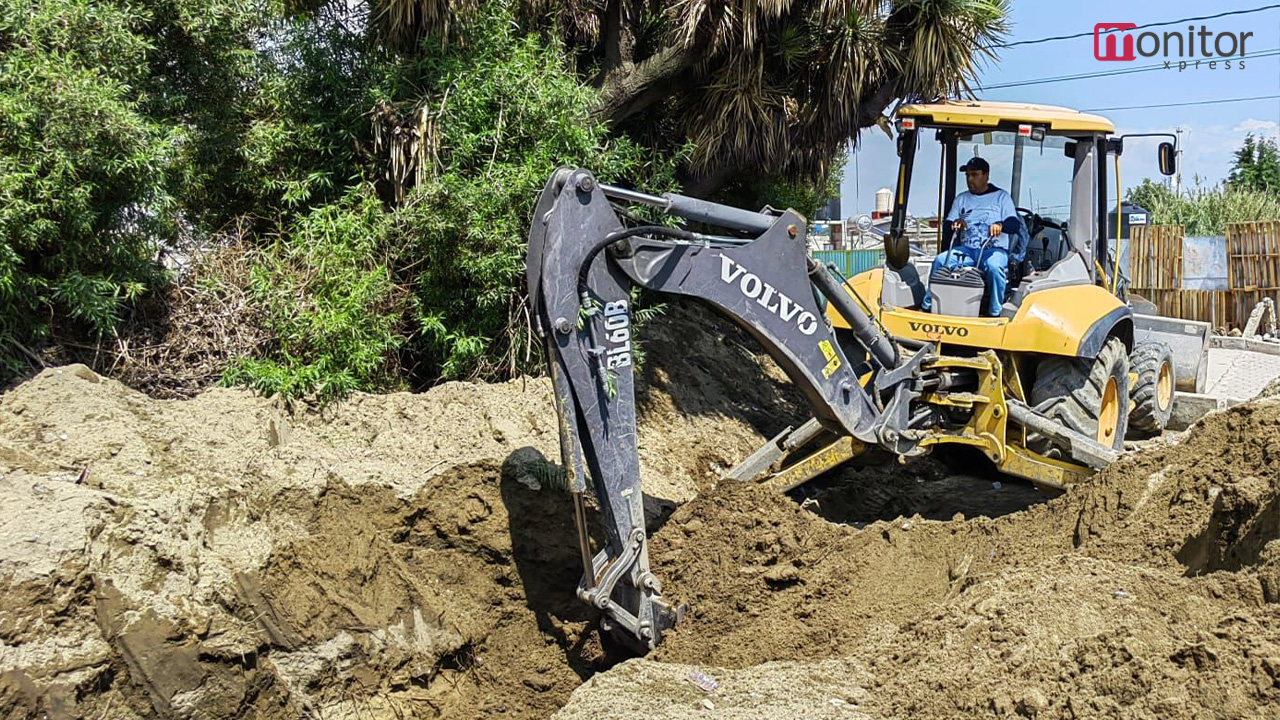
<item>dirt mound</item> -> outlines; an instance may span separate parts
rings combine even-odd
[[[654,539],[652,555],[671,597],[690,603],[693,612],[652,658],[708,668],[746,668],[763,662],[848,659],[871,672],[870,695],[862,705],[874,716],[946,717],[1017,713],[1049,717],[1251,715],[1280,706],[1280,512],[1280,399],[1270,399],[1211,415],[1176,443],[1159,444],[1124,459],[1083,487],[1020,512],[996,518],[931,520],[918,516],[870,523],[863,530],[827,522],[787,500],[751,487],[726,484],[679,509]],[[638,682],[634,693],[663,708],[661,684],[644,680],[630,663],[614,671]],[[750,717],[755,705],[719,706],[730,717]],[[596,707],[585,687],[574,702]],[[669,695],[673,707],[686,702],[686,693]],[[927,474],[901,481],[944,482]],[[838,683],[823,690],[840,697]]]
[[[677,306],[667,320],[689,337],[653,334],[641,397],[642,478],[659,522],[672,501],[688,500],[655,533],[650,556],[669,596],[693,610],[651,659],[614,666],[589,609],[573,597],[579,565],[567,497],[548,486],[559,444],[549,385],[544,379],[495,385],[450,383],[418,395],[357,396],[323,411],[293,410],[240,390],[214,389],[186,401],[150,399],[78,366],[49,371],[0,398],[0,715],[18,717],[546,717],[573,696],[564,717],[684,717],[694,712],[733,717],[959,717],[1014,714],[1043,717],[1260,716],[1280,707],[1280,397],[1209,415],[1177,440],[1151,444],[1079,488],[1050,500],[1021,485],[928,462],[845,471],[789,498],[713,478],[770,434],[797,420],[794,400],[773,367],[752,355],[735,330],[708,325],[706,313]]]
[[[1094,717],[1256,717],[1279,707],[1280,654],[1280,610],[1261,605],[1256,580],[1229,575],[1194,578],[1078,555],[1062,555],[996,572],[924,617],[904,624],[892,638],[878,644],[875,655],[860,653],[875,675],[875,707],[887,717],[1023,714],[1055,718]]]
[[[640,432],[640,461],[646,480],[646,491],[680,503],[692,499],[697,490],[706,489],[721,472],[731,468],[759,446],[765,437],[771,437],[789,426],[799,426],[809,419],[803,400],[776,364],[761,354],[754,340],[722,317],[697,303],[670,301],[664,314],[642,330],[640,339],[646,359],[640,370],[637,385]],[[712,472],[690,473],[695,468],[709,468]]]
[[[372,711],[471,717],[525,708],[535,717],[555,707],[604,656],[585,636],[590,620],[572,599],[577,551],[563,544],[570,514],[563,494],[532,491],[512,477],[500,482],[501,460],[523,445],[555,447],[554,421],[545,419],[546,387],[449,385],[424,396],[360,397],[324,416],[286,414],[275,404],[238,391],[216,390],[188,402],[155,402],[78,367],[49,371],[0,399],[0,506],[5,513],[0,573],[4,580],[0,697],[5,716],[104,717],[296,717],[311,711],[342,718]],[[423,432],[423,427],[444,421],[451,432]]]
[[[190,400],[153,400],[77,365],[46,372],[0,397],[0,652],[0,715],[7,717],[259,717],[548,716],[589,675],[615,661],[602,650],[589,609],[573,597],[580,569],[567,497],[548,486],[559,441],[549,382],[533,379],[498,385],[448,383],[423,394],[359,395],[322,411],[296,410],[240,390],[212,389]],[[683,500],[764,439],[738,404],[702,398],[696,408],[676,406],[667,384],[691,372],[685,365],[665,366],[660,353],[650,357],[640,439],[647,462],[642,479],[658,520],[672,501]],[[768,397],[782,386],[758,360],[745,364],[727,336],[705,340],[701,349]],[[760,414],[769,433],[782,419]]]

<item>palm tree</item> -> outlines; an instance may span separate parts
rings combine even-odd
[[[693,143],[685,174],[686,188],[698,194],[715,193],[732,178],[781,176],[810,180],[825,177],[841,148],[864,128],[879,123],[886,108],[897,99],[952,97],[967,94],[981,57],[994,58],[994,48],[1006,32],[1009,0],[562,0],[523,0],[519,15],[529,29],[554,30],[583,80],[601,91],[596,117],[614,130],[674,149]],[[425,36],[447,36],[471,7],[471,0],[372,0],[374,26],[389,45],[408,51]]]

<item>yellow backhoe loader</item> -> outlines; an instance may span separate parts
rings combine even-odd
[[[642,649],[655,647],[682,612],[663,597],[661,581],[650,569],[638,459],[632,352],[631,298],[634,287],[697,298],[730,318],[759,341],[808,401],[814,419],[778,434],[727,475],[785,491],[875,446],[905,459],[942,447],[978,449],[1002,471],[1061,489],[1114,461],[1132,418],[1157,429],[1171,397],[1176,371],[1160,333],[1142,324],[1117,294],[1121,286],[1107,270],[1105,156],[1123,149],[1106,119],[1059,109],[1009,105],[944,103],[900,108],[898,194],[885,267],[842,282],[806,252],[807,221],[794,210],[754,212],[675,194],[657,195],[601,184],[587,169],[561,168],[550,179],[533,214],[526,270],[531,316],[548,358],[560,428],[561,458],[574,504],[583,572],[577,595],[600,610],[604,629]],[[925,129],[934,129],[946,150],[941,160],[944,201],[952,201],[958,147],[975,142],[994,148],[1008,134],[1014,153],[1039,152],[1064,158],[1071,182],[1069,219],[1057,223],[1028,210],[1023,219],[1040,253],[1012,284],[1007,296],[993,299],[951,267],[934,274],[932,260],[912,258],[904,225],[917,140]],[[605,543],[593,553],[585,496],[589,476],[600,513]],[[618,204],[640,204],[683,221],[683,225],[638,222]],[[1161,170],[1172,172],[1173,148],[1161,145]],[[992,318],[979,315],[985,293],[988,308],[1000,309]],[[1052,223],[1057,245],[1045,234]]]
[[[1120,209],[1108,203],[1109,179],[1120,189],[1119,161],[1126,139],[1150,136],[1116,136],[1108,119],[1059,107],[993,102],[945,102],[905,105],[896,112],[899,163],[892,223],[886,241],[886,266],[861,273],[846,284],[849,291],[890,337],[903,344],[933,343],[959,365],[977,370],[981,390],[939,391],[933,400],[955,407],[950,429],[933,433],[924,444],[967,443],[981,450],[1002,471],[1047,486],[1063,486],[1083,476],[1074,465],[1044,461],[1063,457],[1050,439],[1025,426],[1010,434],[995,417],[1006,394],[1109,447],[1120,449],[1125,437],[1148,437],[1162,431],[1171,411],[1176,386],[1194,390],[1203,385],[1210,326],[1134,312],[1125,301],[1118,258]],[[961,169],[975,156],[989,169],[991,182],[1005,184],[1026,233],[1025,255],[1009,261],[1007,290],[990,313],[992,289],[977,268],[951,268],[933,260],[959,240],[951,222]],[[916,234],[936,252],[912,252],[907,220],[917,156],[937,147],[937,218],[928,233]],[[860,355],[842,316],[827,312],[847,353]],[[1176,158],[1174,144],[1162,141],[1157,150],[1160,172],[1172,175]],[[1038,188],[1054,217],[1021,206]]]

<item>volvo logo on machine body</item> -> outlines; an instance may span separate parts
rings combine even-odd
[[[796,302],[726,255],[722,255],[722,281],[731,285],[737,283],[739,290],[746,296],[768,311],[786,322],[794,323],[799,331],[806,335],[813,335],[818,327],[818,318],[812,313],[805,310]]]
[[[954,326],[938,323],[909,321],[909,326],[913,332],[920,332],[925,334],[930,337],[967,337],[969,334],[969,329],[962,326]]]

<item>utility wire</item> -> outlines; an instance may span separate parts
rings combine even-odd
[[[1149,28],[1195,21],[1215,19],[1223,17],[1247,14],[1280,8],[1280,3],[1248,9],[1229,11],[1211,15],[1185,18],[1139,25],[1123,32],[1129,32]],[[1089,31],[1069,35],[1055,36],[1008,43],[990,45],[991,48],[998,49],[1072,39],[1093,36],[1095,31]],[[1101,31],[1101,34],[1117,32],[1113,30]]]
[[[1175,107],[1198,105],[1212,105],[1272,99],[1280,98],[1280,94],[1236,98],[1183,102],[1115,107],[1095,108],[1084,109],[1087,112],[1094,112]]]
[[[1107,77],[1159,70],[1165,68],[1164,61],[1154,64],[1120,69],[1018,80],[990,85],[979,85],[978,89],[989,90],[1027,86],[1086,79]],[[1253,59],[1280,55],[1280,48],[1257,52],[1236,58],[1216,58],[1212,60],[1199,60],[1203,62],[1223,62],[1234,59],[1239,60]],[[1169,60],[1171,64],[1179,61]]]

